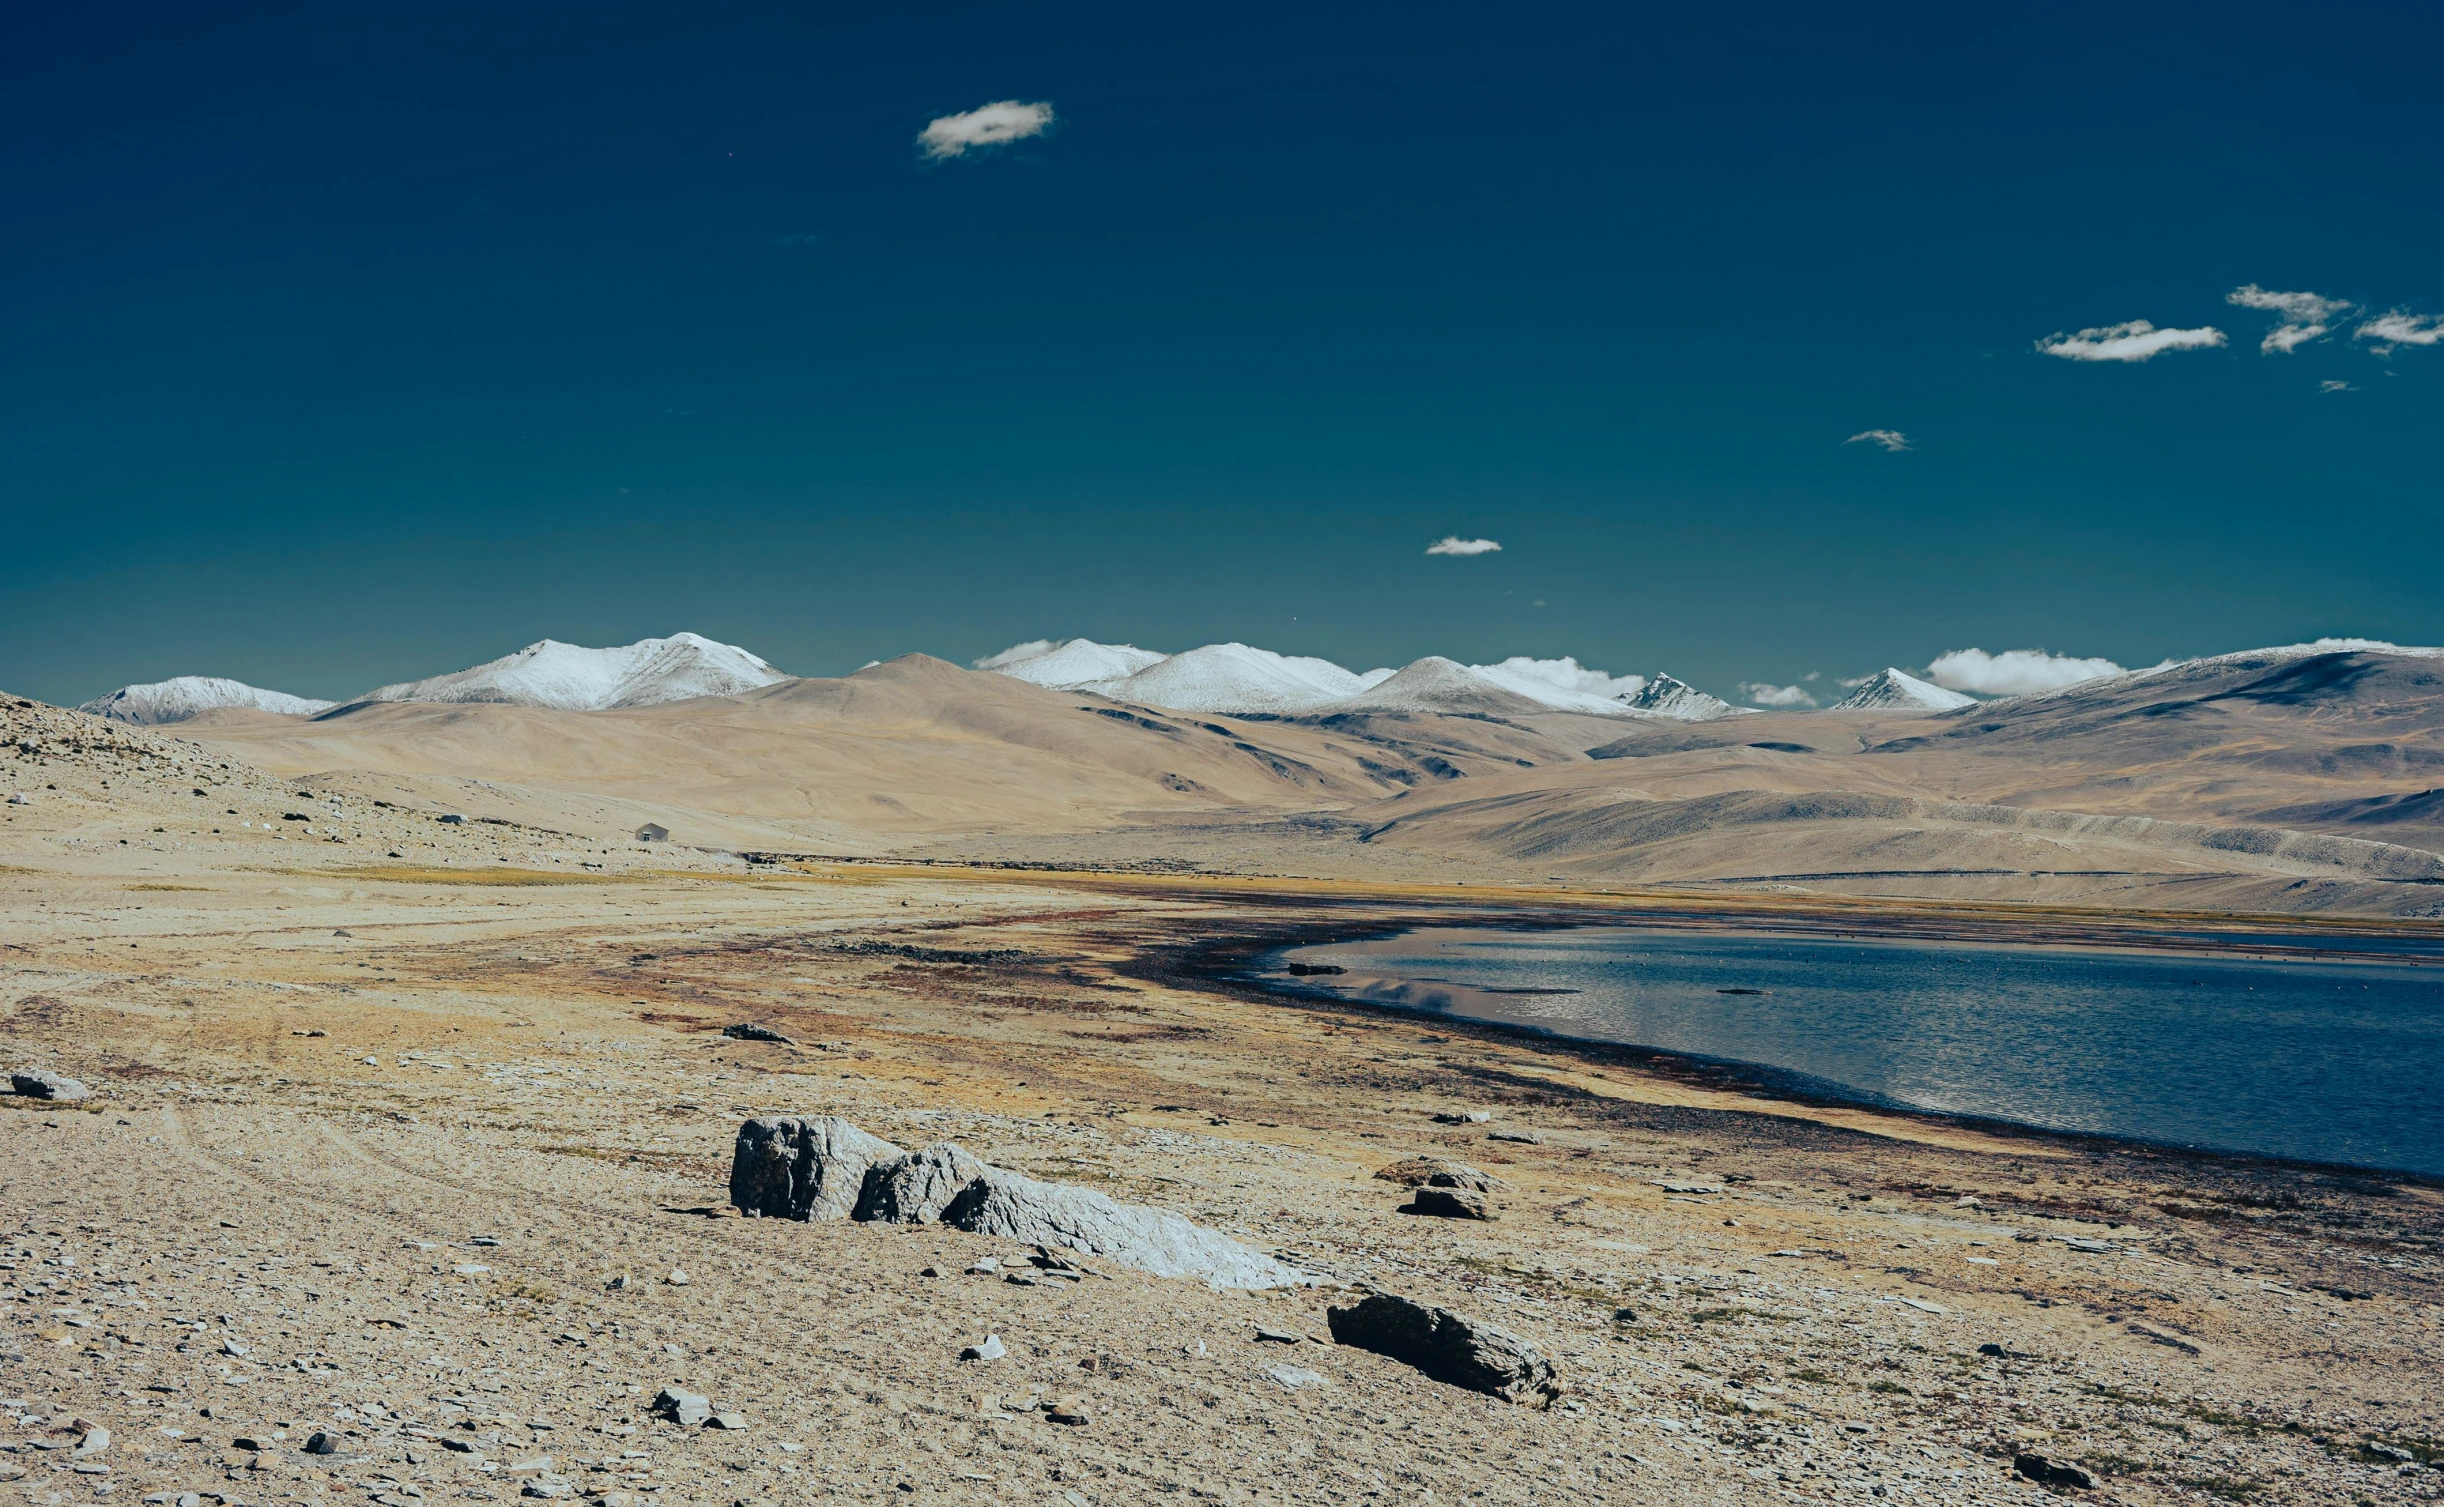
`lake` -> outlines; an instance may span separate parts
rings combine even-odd
[[[2444,1175],[2444,958],[2412,947],[2369,961],[2294,961],[2223,955],[1630,928],[1527,932],[1453,928],[1292,949],[1267,961],[1268,981],[1356,1000],[1755,1067],[1764,1082],[1796,1092],[2199,1148]],[[1287,977],[1289,964],[1346,968],[1342,975]]]

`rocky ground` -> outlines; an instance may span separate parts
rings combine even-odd
[[[414,1502],[579,1493],[604,1501],[1784,1501],[2393,1502],[2438,1496],[2441,1195],[2417,1182],[2222,1162],[1761,1099],[1660,1064],[1335,1007],[1284,1005],[1175,967],[1184,950],[1325,909],[1362,921],[1396,902],[1356,887],[1300,898],[1222,883],[845,867],[782,871],[524,832],[467,832],[387,809],[283,823],[301,787],[194,767],[177,741],[130,733],[110,756],[18,757],[34,800],[0,824],[0,1068],[45,1068],[92,1085],[85,1103],[0,1098],[1,1489],[35,1501]],[[953,1139],[998,1165],[1185,1214],[1321,1277],[1299,1291],[1219,1292],[1102,1263],[1081,1282],[1040,1275],[1021,1247],[940,1227],[723,1218],[730,1146],[744,1118],[834,1113],[905,1147]],[[1407,1294],[1510,1331],[1554,1360],[1566,1390],[1550,1409],[1500,1402],[1329,1340],[1328,1312],[1370,1290]],[[1380,1170],[1419,1156],[1466,1162],[1496,1179],[1492,1222],[1416,1217]],[[677,1426],[650,1406],[664,1387],[692,1389],[740,1427]],[[2077,1468],[2047,1488],[2014,1467],[2023,1455]],[[760,1022],[789,1043],[723,1038],[736,1021]],[[991,1333],[1001,1359],[957,1358]]]

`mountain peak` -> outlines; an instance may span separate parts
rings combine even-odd
[[[512,704],[585,711],[652,705],[704,696],[737,694],[791,678],[751,652],[683,631],[666,638],[650,638],[628,645],[594,649],[546,638],[488,663],[445,675],[380,687],[357,699],[361,702],[427,702]]]
[[[157,682],[125,686],[77,707],[82,712],[133,725],[153,726],[181,722],[213,709],[246,708],[284,715],[307,716],[333,707],[334,702],[298,697],[221,677],[181,676]]]
[[[1975,698],[1921,680],[1895,668],[1887,668],[1859,684],[1850,696],[1832,706],[1829,710],[1894,710],[1934,712],[1950,710],[1974,704]]]
[[[1633,711],[1684,721],[1708,721],[1736,715],[1751,714],[1750,709],[1736,707],[1710,694],[1699,691],[1667,673],[1659,673],[1625,702]]]

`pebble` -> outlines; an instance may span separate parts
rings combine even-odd
[[[1063,1395],[1051,1404],[1046,1415],[1052,1422],[1072,1426],[1083,1426],[1089,1422],[1091,1416],[1083,1399],[1073,1395]]]
[[[667,1284],[675,1286],[684,1286],[689,1284],[690,1279],[687,1273],[682,1269],[674,1268],[664,1279]]]
[[[1007,1352],[1004,1344],[998,1335],[988,1334],[980,1343],[967,1346],[961,1350],[959,1358],[964,1361],[988,1361],[1002,1358]]]
[[[1328,1384],[1327,1379],[1315,1370],[1282,1364],[1274,1364],[1266,1368],[1265,1374],[1285,1388],[1294,1391]]]
[[[1294,1345],[1302,1342],[1303,1336],[1297,1333],[1277,1330],[1260,1325],[1255,1328],[1255,1341]]]

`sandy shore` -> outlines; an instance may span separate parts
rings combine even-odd
[[[20,862],[5,880],[8,1054],[93,1084],[86,1107],[5,1100],[13,1412],[10,1462],[37,1501],[189,1490],[241,1501],[513,1497],[529,1459],[597,1495],[684,1501],[1683,1501],[2031,1499],[2016,1455],[2078,1461],[2110,1501],[2346,1501],[2435,1494],[2439,1348],[2437,1189],[1779,1101],[1666,1064],[1343,1008],[1289,1005],[1207,978],[1215,959],[1308,927],[1386,925],[1442,902],[1355,885],[1296,897],[1275,886],[838,867],[809,873],[617,866],[601,874],[367,864],[342,850],[256,848]],[[908,1146],[953,1138],[999,1163],[1184,1213],[1323,1276],[1306,1292],[1248,1296],[1118,1271],[1076,1288],[959,1275],[995,1243],[952,1231],[714,1219],[738,1121],[764,1112],[834,1112]],[[1325,1309],[1367,1287],[1414,1295],[1513,1331],[1557,1360],[1570,1392],[1544,1412],[1425,1381],[1395,1361],[1322,1343]],[[1494,1223],[1414,1218],[1375,1170],[1418,1154],[1470,1161],[1504,1182]],[[645,1415],[654,1391],[677,1381],[747,1416],[743,1431],[682,1431]],[[36,1448],[77,1415],[112,1431],[98,1458]],[[1063,1428],[1034,1404],[1079,1395],[1092,1421]],[[779,1029],[793,1046],[723,1039],[743,1019]],[[988,1331],[1011,1349],[994,1363],[954,1358]]]

